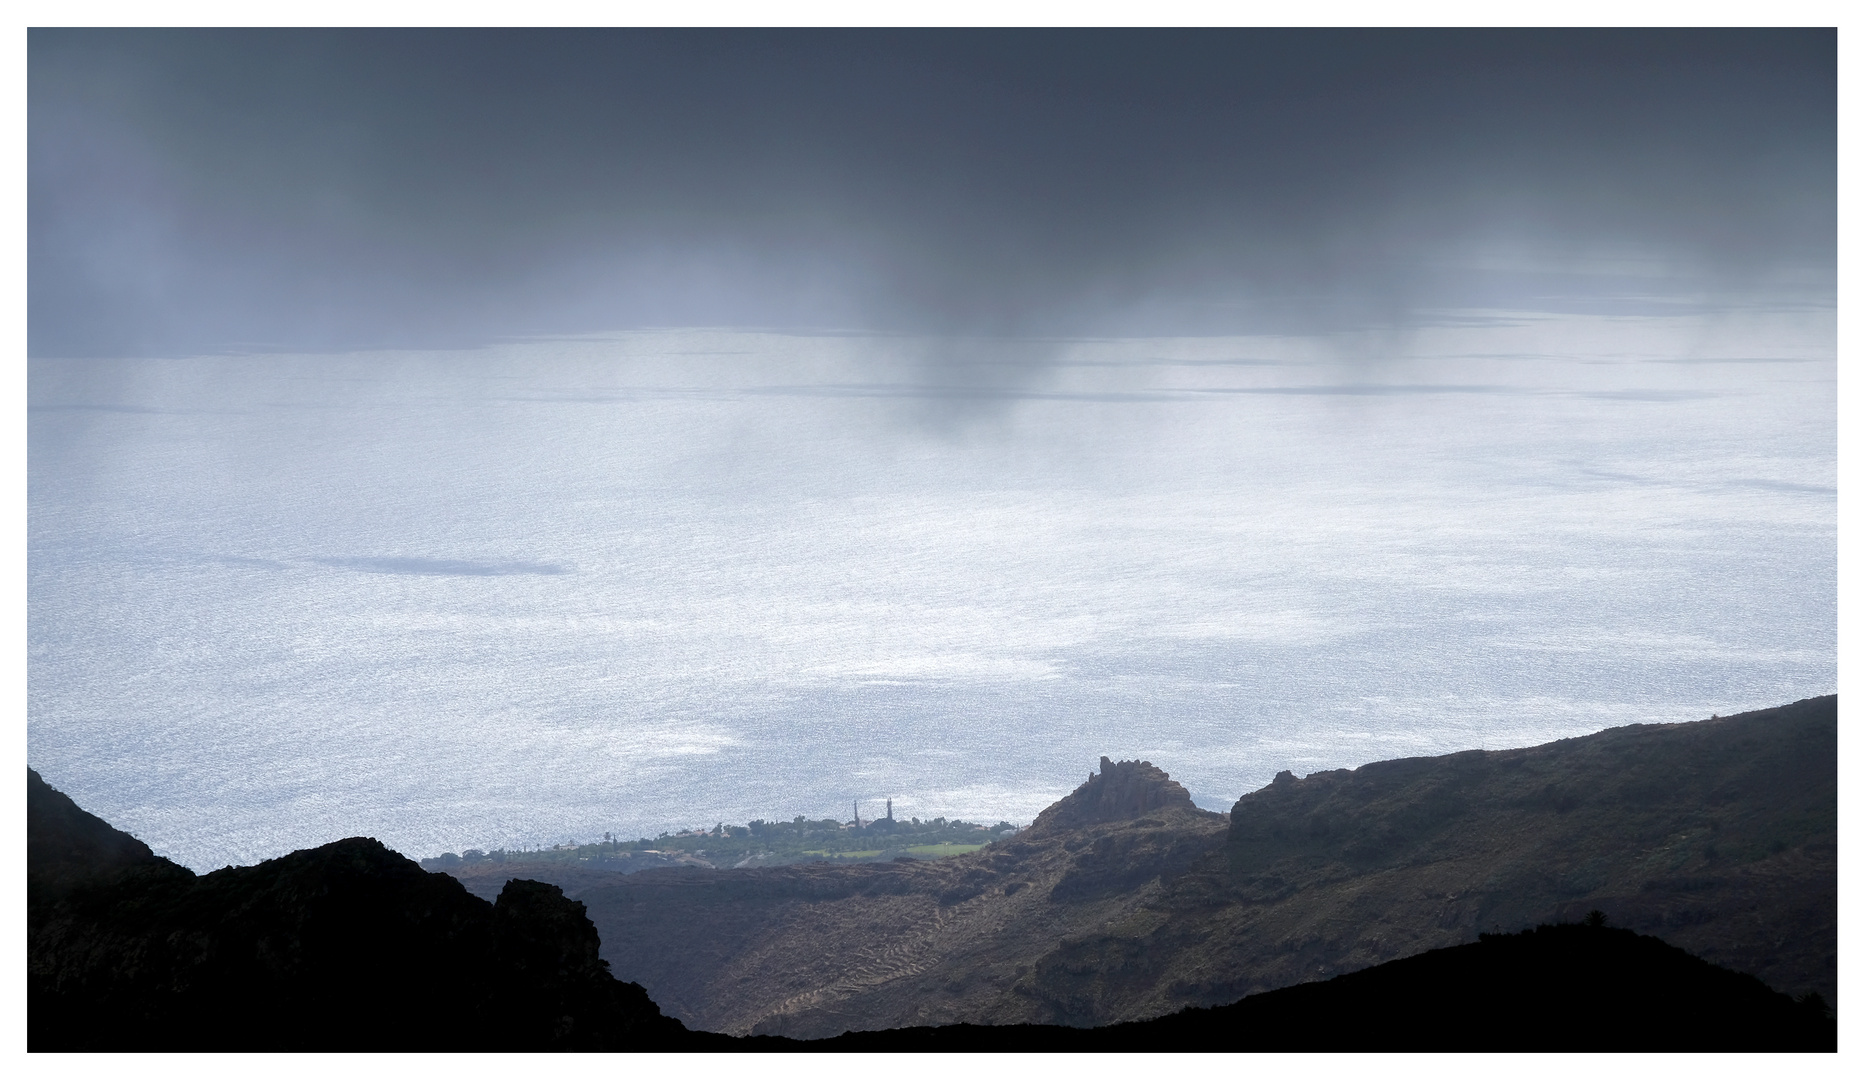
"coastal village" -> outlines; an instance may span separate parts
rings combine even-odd
[[[737,868],[809,861],[883,861],[899,858],[929,859],[969,853],[1020,830],[1007,820],[990,825],[940,817],[896,819],[889,798],[883,816],[864,820],[857,802],[851,820],[793,818],[789,821],[755,820],[745,825],[718,823],[710,829],[699,827],[626,841],[608,832],[599,841],[562,843],[539,849],[469,849],[420,861],[424,869],[446,871],[481,863],[556,862],[581,865],[589,869],[629,872],[665,866],[686,865],[701,868]]]

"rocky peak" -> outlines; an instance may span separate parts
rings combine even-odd
[[[1145,761],[1112,761],[1105,756],[1100,759],[1100,772],[1089,776],[1083,785],[1042,812],[1031,828],[1041,830],[1078,827],[1104,822],[1136,819],[1151,811],[1175,807],[1194,808],[1188,791],[1162,770]]]

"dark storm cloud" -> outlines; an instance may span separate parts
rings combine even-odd
[[[1835,35],[1831,32],[1344,32],[62,31],[30,32],[30,335],[35,356],[259,346],[460,345],[498,336],[696,324],[1037,333],[1180,332],[1402,323],[1421,308],[1535,305],[1544,310],[1603,310],[1770,290],[1821,299],[1832,289],[1835,242]]]

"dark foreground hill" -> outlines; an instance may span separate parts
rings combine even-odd
[[[664,1049],[684,1044],[685,1028],[663,1015],[638,985],[616,982],[598,956],[599,941],[580,904],[565,899],[558,887],[529,881],[508,882],[494,905],[365,837],[348,839],[246,868],[229,868],[198,877],[84,811],[28,770],[28,1042],[30,1050],[371,1050]]]
[[[639,982],[669,1014],[700,1030],[823,1038],[843,1032],[959,1023],[1106,1025],[1217,1004],[1471,941],[1480,933],[1572,920],[1597,907],[1617,926],[1656,936],[1787,993],[1836,999],[1837,699],[1830,697],[1699,723],[1631,726],[1525,749],[1393,761],[1277,781],[1240,799],[1228,816],[1199,810],[1166,774],[1142,762],[1113,763],[1018,834],[973,854],[928,862],[564,875],[565,891],[587,905],[617,976]],[[508,872],[554,881],[550,867],[508,867]]]
[[[1582,1052],[1837,1051],[1837,1026],[1816,994],[1797,1002],[1753,979],[1709,964],[1657,939],[1603,926],[1559,924],[1433,951],[1318,982],[1257,994],[1225,1007],[1187,1009],[1158,1019],[1087,1029],[1058,1026],[950,1026],[853,1033],[817,1042],[789,1042],[785,1048],[859,1051],[1303,1051]],[[780,1040],[744,1039],[746,1050]]]

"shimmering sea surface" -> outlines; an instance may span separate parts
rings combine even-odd
[[[30,364],[28,761],[84,806],[196,869],[243,863],[361,833],[414,856],[772,818],[878,813],[1024,822],[1083,779],[1101,755],[1152,760],[1217,809],[1286,768],[1299,774],[1400,756],[1529,745],[1625,723],[1693,720],[1836,690],[1836,402],[1832,311],[1613,316],[1447,313],[1401,334],[1115,340],[992,340],[685,330],[513,343],[479,350],[36,362]]]

